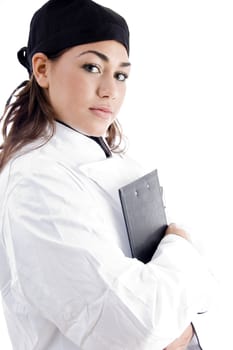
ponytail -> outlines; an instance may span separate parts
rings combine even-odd
[[[44,91],[37,83],[33,76],[26,84],[18,94],[15,101],[7,105],[6,106],[4,113],[0,121],[3,122],[2,132],[3,138],[3,142],[0,146],[0,172],[6,164],[16,152],[29,143],[39,138],[44,138],[44,142],[47,142],[52,136],[55,130],[54,113],[48,101]],[[48,125],[51,126],[50,130],[52,131],[48,135]]]

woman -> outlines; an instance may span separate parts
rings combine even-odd
[[[143,175],[143,170],[120,152],[121,131],[116,118],[124,98],[130,68],[129,57],[129,32],[125,20],[116,13],[89,0],[50,0],[34,14],[31,24],[27,48],[21,49],[18,54],[19,61],[27,68],[31,79],[22,85],[14,102],[9,101],[3,117],[3,143],[1,147],[0,169],[1,231],[0,241],[1,275],[0,283],[6,320],[14,349],[67,349],[128,349],[200,349],[192,324],[198,314],[206,310],[212,287],[211,277],[201,258],[188,241],[186,233],[174,225],[170,225],[151,261],[147,265],[131,257],[130,250],[118,195],[119,188]]]

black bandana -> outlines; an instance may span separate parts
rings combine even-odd
[[[50,0],[35,13],[31,21],[28,43],[28,47],[23,47],[18,53],[18,58],[21,64],[28,70],[29,74],[33,73],[31,63],[33,55],[37,52],[41,52],[45,54],[49,57],[54,55],[67,48],[78,45],[107,40],[115,40],[123,44],[129,55],[129,32],[127,24],[123,17],[109,9],[98,4],[90,0]]]

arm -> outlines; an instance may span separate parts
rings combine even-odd
[[[182,238],[172,235],[165,237],[152,261],[145,265],[135,259],[126,258],[119,249],[106,238],[105,232],[108,228],[98,218],[98,214],[91,197],[77,179],[66,183],[64,179],[67,175],[57,167],[45,181],[43,176],[25,180],[16,186],[9,197],[4,221],[6,233],[11,238],[17,269],[17,276],[25,298],[46,318],[55,324],[65,336],[84,349],[109,349],[113,344],[116,348],[139,349],[163,348],[180,335],[208,298],[210,293],[208,274],[199,256],[189,243]]]

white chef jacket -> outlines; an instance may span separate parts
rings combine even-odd
[[[136,163],[125,157],[116,155],[108,159],[99,145],[91,139],[63,125],[57,123],[56,132],[49,142],[38,148],[30,144],[6,166],[0,176],[0,285],[5,316],[14,350],[141,350],[162,350],[182,333],[199,312],[206,310],[212,294],[213,280],[202,258],[188,241],[176,235],[168,235],[161,242],[150,263],[144,264],[136,259],[132,259],[117,189],[143,175],[143,171]]]

